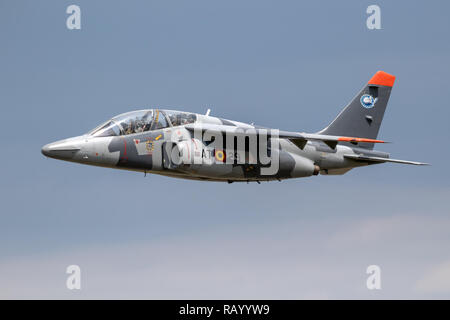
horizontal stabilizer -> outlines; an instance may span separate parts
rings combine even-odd
[[[358,161],[365,162],[381,163],[388,162],[405,164],[416,165],[429,165],[428,163],[424,163],[412,161],[394,159],[379,157],[366,156],[351,154],[348,155],[344,155],[345,158],[347,158]]]

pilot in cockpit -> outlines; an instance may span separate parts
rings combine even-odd
[[[135,123],[135,133],[139,133],[144,131],[144,127],[145,125],[144,120],[136,120]]]
[[[134,123],[132,119],[130,119],[128,125],[127,123],[127,127],[125,131],[125,134],[130,134],[134,133]]]

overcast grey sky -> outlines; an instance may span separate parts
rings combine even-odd
[[[58,1],[1,1],[0,6],[0,100],[3,138],[0,189],[0,298],[450,298],[450,192],[448,163],[449,120],[450,28],[449,1]],[[161,106],[202,113],[211,107],[212,115],[287,130],[314,132],[326,126],[378,69],[398,76],[378,137],[394,143],[377,147],[396,158],[429,162],[433,166],[421,167],[387,164],[356,169],[341,177],[322,176],[261,184],[225,184],[187,181],[123,171],[84,166],[45,158],[39,151],[43,144],[86,132],[116,114],[145,107]],[[82,269],[82,291],[67,291],[65,268],[74,263]],[[378,264],[382,271],[382,291],[366,290],[366,266]],[[380,5],[382,30],[366,29],[366,7],[371,4]],[[81,6],[81,30],[66,29],[66,9],[71,3]]]

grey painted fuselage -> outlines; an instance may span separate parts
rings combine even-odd
[[[186,179],[217,181],[265,181],[304,177],[320,174],[338,175],[346,173],[353,168],[377,163],[390,162],[419,165],[424,163],[390,159],[387,153],[373,150],[374,143],[384,143],[376,140],[395,78],[395,77],[379,70],[355,97],[325,129],[314,134],[267,129],[244,123],[205,115],[170,110],[152,109],[129,112],[115,117],[84,135],[48,144],[42,148],[42,153],[46,156],[62,160],[97,166],[145,172]]]
[[[388,154],[349,146],[338,145],[333,149],[323,142],[317,141],[308,141],[302,150],[288,139],[279,138],[270,138],[272,144],[274,139],[279,141],[279,168],[276,174],[268,175],[261,175],[261,164],[245,164],[226,163],[213,159],[212,163],[194,164],[172,168],[164,167],[164,143],[168,141],[174,142],[174,136],[179,137],[178,141],[186,141],[194,138],[192,131],[186,129],[184,125],[170,126],[166,128],[120,136],[108,136],[104,137],[88,134],[48,144],[42,148],[43,154],[53,158],[90,165],[152,173],[181,178],[203,180],[226,181],[256,181],[277,180],[310,176],[317,173],[328,174],[341,174],[353,168],[369,164],[345,158],[346,154],[361,154],[388,158]],[[214,117],[196,114],[197,123],[206,123],[220,126],[224,124],[246,129],[255,127],[251,125],[222,119]],[[205,153],[213,157],[214,151],[204,145]],[[235,151],[224,149],[225,155],[232,155]]]

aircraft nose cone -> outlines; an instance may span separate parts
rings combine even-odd
[[[73,139],[68,139],[55,142],[44,145],[41,150],[42,154],[48,157],[64,160],[69,160],[73,158],[76,153],[80,150],[79,140],[72,138]]]
[[[43,146],[41,150],[41,152],[44,156],[48,156],[48,158],[51,154],[50,149],[51,151],[50,146],[52,144],[47,144]]]

